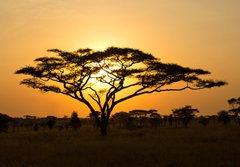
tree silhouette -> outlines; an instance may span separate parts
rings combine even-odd
[[[155,128],[160,126],[161,122],[161,118],[162,119],[160,114],[157,113],[157,110],[150,110],[148,111],[153,111],[150,115],[150,122],[153,128],[154,126]]]
[[[172,127],[174,119],[173,115],[171,114],[169,115],[168,115],[167,119],[170,126],[171,127]]]
[[[47,127],[48,125],[49,130],[52,130],[54,127],[56,123],[56,119],[58,119],[54,116],[47,116],[46,119],[47,122],[46,123]]]
[[[8,127],[8,123],[11,121],[13,121],[13,118],[12,118],[5,114],[1,114],[0,112],[0,133],[3,132],[7,132]]]
[[[122,111],[117,113],[116,113],[113,115],[112,115],[111,119],[112,117],[113,122],[119,124],[120,127],[128,127],[130,124],[132,119],[131,118],[129,113]]]
[[[240,108],[240,97],[236,98],[232,98],[228,100],[229,105],[231,105],[233,109],[234,108]]]
[[[101,113],[99,111],[95,111],[95,113],[90,112],[88,116],[90,119],[90,124],[94,125],[93,126],[93,127],[98,128],[98,124],[97,126],[95,119],[96,120],[95,118],[97,114],[98,120],[99,118]]]
[[[193,107],[189,105],[185,105],[187,106],[177,109],[173,109],[172,112],[173,110],[173,115],[178,118],[180,119],[186,129],[188,126],[188,125],[193,118],[194,120],[195,114],[199,112],[199,110],[197,109],[191,108]]]
[[[223,110],[219,112],[218,113],[218,121],[223,123],[225,125],[229,124],[230,120],[230,117],[228,112]]]
[[[137,109],[129,111],[130,116],[136,120],[139,124],[138,125],[139,127],[143,127],[145,123],[146,125],[148,121],[149,123],[149,119],[153,118],[155,115],[157,118],[157,110],[152,109],[150,110],[144,110]]]
[[[71,116],[70,123],[69,122],[70,128],[71,126],[74,130],[78,130],[81,126],[82,125],[80,119],[78,118],[78,114],[75,112],[73,112]]]
[[[193,69],[180,66],[176,64],[169,64],[160,62],[160,60],[151,55],[135,49],[129,48],[123,48],[111,47],[103,51],[96,51],[89,49],[82,49],[72,52],[68,52],[57,49],[47,50],[56,56],[35,58],[36,66],[27,66],[16,71],[15,74],[25,74],[30,76],[30,78],[24,79],[20,83],[33,88],[38,89],[42,92],[53,92],[66,95],[86,105],[94,116],[98,125],[101,129],[101,135],[107,135],[107,127],[111,113],[116,105],[124,101],[134,97],[155,92],[180,91],[187,89],[196,90],[225,85],[226,83],[222,81],[218,81],[202,79],[199,77],[210,74],[210,72],[200,69]],[[101,112],[100,117],[96,114],[96,110]]]
[[[201,125],[206,126],[209,124],[210,118],[206,116],[200,116],[198,119],[198,121]]]
[[[231,110],[230,108],[229,112],[234,114],[234,116],[240,126],[240,97],[237,98],[232,98],[228,100],[228,104],[231,105]]]
[[[147,116],[148,115],[152,113],[146,110],[134,109],[136,110],[133,110],[129,111],[129,113],[132,117],[137,118],[146,118]]]

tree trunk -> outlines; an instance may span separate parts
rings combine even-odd
[[[186,120],[183,121],[183,126],[184,128],[188,128],[188,126],[189,122]]]
[[[100,127],[101,131],[101,135],[103,136],[107,136],[107,124],[104,122],[103,121]]]

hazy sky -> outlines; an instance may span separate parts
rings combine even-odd
[[[174,108],[190,105],[199,109],[202,114],[215,114],[220,110],[229,108],[226,101],[230,98],[240,96],[240,19],[240,0],[20,0],[0,0],[0,72],[1,76],[0,99],[0,112],[13,116],[33,115],[40,116],[53,115],[61,117],[70,114],[74,109],[82,116],[87,116],[88,110],[83,105],[65,96],[52,93],[42,94],[36,90],[18,85],[23,76],[13,74],[17,69],[26,65],[31,65],[34,59],[47,54],[46,49],[57,48],[69,51],[87,47],[95,49],[103,49],[109,46],[128,47],[136,48],[160,58],[164,62],[170,62],[194,68],[202,68],[212,72],[211,78],[228,81],[230,85],[223,87],[197,91],[169,92],[142,96],[125,102],[116,107],[115,111],[136,109],[157,109],[162,114],[168,114]]]

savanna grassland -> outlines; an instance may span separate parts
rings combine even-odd
[[[104,137],[99,135],[99,131],[91,127],[83,127],[77,131],[70,130],[66,131],[48,130],[40,130],[36,132],[32,131],[24,131],[4,133],[0,134],[0,167],[13,167],[17,166],[26,167],[30,166],[35,167],[41,166],[48,167],[62,166],[66,167],[68,166],[79,167],[84,166],[88,167],[104,166],[102,167],[127,166],[156,167],[161,166],[173,167],[186,166],[191,166],[231,167],[240,166],[240,127],[231,124],[226,126],[220,125],[209,125],[205,127],[198,125],[192,125],[188,128],[161,127],[159,128],[145,128],[132,130],[112,128],[109,129],[109,135]]]

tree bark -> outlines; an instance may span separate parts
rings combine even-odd
[[[104,122],[102,122],[100,127],[101,131],[101,135],[103,136],[107,136],[107,124]]]

